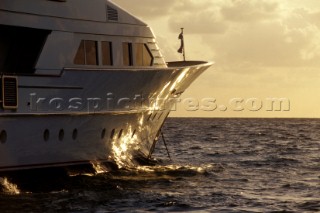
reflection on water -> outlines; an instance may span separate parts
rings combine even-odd
[[[2,188],[2,192],[9,194],[13,194],[16,195],[20,194],[20,192],[16,184],[10,183],[7,178],[1,178],[0,176],[0,187]]]
[[[127,143],[124,147],[116,143],[116,148],[122,167],[106,166],[93,162],[95,169],[91,173],[85,172],[71,175],[67,175],[57,170],[46,171],[41,174],[31,176],[19,174],[13,178],[1,179],[3,193],[0,193],[0,212],[45,212],[49,210],[56,212],[216,212],[320,212],[320,141],[320,120],[285,119],[169,119],[163,129],[166,137],[168,146],[173,160],[168,161],[165,147],[158,142],[154,157],[158,159],[153,166],[133,166],[130,162],[126,164],[128,157],[122,157],[123,151],[135,144]]]

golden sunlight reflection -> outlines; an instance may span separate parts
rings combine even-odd
[[[150,109],[155,111],[156,110],[162,110],[162,106],[163,106],[165,101],[168,99],[169,95],[168,91],[167,94],[165,97],[162,97],[166,90],[169,86],[171,83],[171,81],[169,81],[162,89],[158,94],[156,92],[150,99],[150,100],[154,100],[154,103],[152,104]]]
[[[176,87],[183,79],[187,77],[188,71],[189,73],[190,68],[185,68],[177,78],[172,85],[170,89],[170,91],[174,91],[172,90],[176,89]]]
[[[142,126],[144,121],[144,115],[142,115],[139,121],[139,125]]]
[[[140,166],[136,167],[136,169],[137,171],[150,173],[157,172],[163,172],[178,171],[195,172],[201,174],[203,174],[213,169],[214,167],[214,165],[209,164],[207,165],[194,166],[190,165],[168,165],[162,166],[164,165],[154,166]]]
[[[148,141],[153,142],[155,138],[153,137],[156,135],[152,135],[152,130],[149,125],[144,125],[144,118],[143,114],[138,121],[138,125],[134,131],[132,126],[128,124],[127,131],[120,137],[114,137],[112,141],[112,156],[109,156],[114,159],[117,164],[119,168],[129,168],[135,166],[134,159],[134,154],[142,150],[141,143],[141,138]],[[191,68],[183,68],[185,69],[175,71],[181,72],[177,76],[173,81],[166,82],[161,91],[153,94],[150,99],[153,103],[150,103],[149,111],[170,110],[174,103],[170,99],[170,95],[173,95],[185,78],[187,78],[189,74]],[[136,134],[136,129],[138,129],[139,134]],[[138,139],[138,135],[142,137]],[[171,106],[166,106],[169,104]]]
[[[153,102],[151,105],[150,109],[153,110],[167,110],[166,106],[167,108],[166,102],[169,101],[170,95],[176,90],[179,85],[184,79],[188,77],[190,69],[191,68],[184,68],[178,76],[174,81],[170,81],[163,86],[162,90],[158,93],[153,94],[153,96],[149,99],[154,101]],[[169,91],[168,89],[169,87]]]
[[[109,172],[108,168],[105,166],[104,165],[104,164],[98,161],[92,161],[90,162],[92,166],[95,171],[95,174],[99,174]]]
[[[140,144],[138,139],[137,134],[133,134],[134,132],[131,125],[127,129],[127,131],[122,137],[118,138],[114,138],[112,142],[112,149],[113,157],[115,161],[119,168],[124,168],[131,167],[135,166],[133,161],[134,155],[135,152],[140,149]]]
[[[14,194],[20,194],[20,190],[18,189],[17,185],[14,184],[9,182],[7,178],[0,178],[0,183],[2,186],[3,190],[5,193]]]

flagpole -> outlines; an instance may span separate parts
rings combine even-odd
[[[179,49],[178,48],[178,53],[183,54],[183,61],[186,61],[185,47],[184,44],[185,46],[184,41],[184,28],[181,28],[181,33],[180,33],[178,38],[181,40],[181,45]]]
[[[183,36],[182,38],[183,46],[183,58],[185,62],[186,60],[185,48],[184,37],[184,28],[181,28],[181,32]]]

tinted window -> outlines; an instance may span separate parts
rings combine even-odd
[[[98,60],[97,55],[98,57],[97,50],[97,41],[83,40],[81,42],[76,55],[74,61],[75,64],[88,65],[98,65]]]
[[[136,43],[135,46],[135,57],[136,55],[135,61],[137,66],[152,66],[153,60],[153,58],[146,44],[140,43]]]
[[[85,43],[86,42],[82,41],[81,42],[76,55],[74,60],[74,64],[85,64]]]
[[[98,63],[97,54],[98,56],[97,51],[97,41],[85,41],[85,45],[86,59],[86,64],[89,65],[97,65]]]
[[[135,57],[136,63],[136,65],[139,66],[143,66],[143,48],[144,44],[142,43],[136,43],[135,46],[135,53],[136,59]]]
[[[131,66],[133,65],[132,52],[132,43],[126,43],[128,42],[124,43],[123,44],[123,65],[127,66]]]
[[[103,65],[113,65],[112,50],[112,43],[107,41],[103,41],[101,42],[102,54],[102,59]]]
[[[143,46],[143,65],[146,66],[152,66],[153,64],[153,57],[149,49],[145,43]]]

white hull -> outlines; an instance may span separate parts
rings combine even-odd
[[[0,163],[0,171],[4,170],[32,168],[81,164],[99,161],[109,161],[119,163],[127,163],[124,158],[136,154],[130,150],[123,150],[123,153],[115,153],[116,149],[122,149],[120,148],[128,142],[128,149],[139,148],[139,152],[147,156],[152,145],[152,139],[156,136],[147,128],[143,129],[139,123],[140,118],[146,117],[141,114],[133,114],[103,114],[81,115],[74,116],[70,115],[27,116],[14,118],[10,117],[1,118],[1,130],[5,129],[7,133],[7,139],[5,143],[0,145]],[[16,128],[23,126],[26,128]]]
[[[26,97],[19,99],[18,112],[1,112],[0,132],[5,132],[0,145],[0,171],[73,165],[95,162],[114,162],[120,165],[133,163],[136,156],[148,158],[152,153],[160,129],[168,115],[175,100],[210,64],[206,63],[200,63],[196,66],[181,68],[170,68],[151,71],[146,75],[144,71],[136,71],[135,73],[124,71],[121,79],[112,83],[102,83],[108,78],[103,75],[112,75],[113,71],[104,71],[106,74],[91,74],[86,76],[87,71],[82,72],[86,77],[79,78],[79,73],[69,71],[54,80],[50,77],[39,77],[39,82],[32,80],[33,87],[28,84],[28,77],[19,77],[19,97]],[[105,102],[93,102],[86,106],[71,111],[67,106],[68,101],[60,102],[65,106],[61,108],[55,103],[50,105],[49,100],[42,100],[41,97],[58,97],[62,100],[67,100],[78,95],[70,96],[70,88],[59,88],[53,85],[64,81],[70,81],[76,73],[78,77],[77,83],[85,86],[85,82],[97,82],[95,89],[76,89],[85,101],[91,97],[103,97],[106,93],[110,99],[111,91],[115,100]],[[131,103],[117,105],[116,97],[130,97]],[[147,98],[143,101],[132,98],[141,94]],[[40,82],[51,86],[51,88],[41,88]],[[54,90],[55,96],[42,96],[42,94],[48,94]],[[113,92],[110,88],[117,88],[117,92]],[[117,71],[117,76],[121,75],[121,71]],[[89,90],[91,94],[82,92]],[[118,82],[127,82],[122,85]],[[134,77],[139,80],[134,82]],[[134,89],[130,85],[135,85]]]

